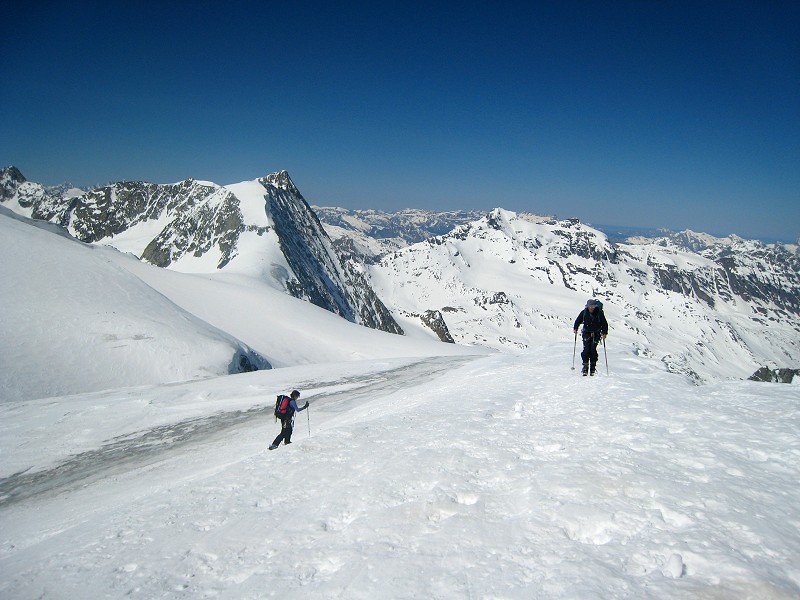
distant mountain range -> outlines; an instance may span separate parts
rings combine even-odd
[[[684,373],[698,383],[718,378],[746,378],[760,368],[775,369],[800,367],[800,255],[796,245],[770,244],[734,237],[719,238],[694,232],[617,232],[613,237],[573,219],[563,220],[502,210],[445,212],[410,210],[392,212],[309,206],[285,171],[229,186],[193,180],[167,185],[125,181],[83,192],[67,187],[56,191],[26,180],[16,168],[9,167],[0,172],[0,203],[18,214],[55,223],[85,243],[112,246],[157,266],[184,272],[226,272],[255,277],[292,296],[306,300],[355,323],[393,333],[432,336],[444,341],[511,351],[558,341],[573,343],[572,323],[588,297],[602,298],[612,328],[607,343],[629,344],[634,352],[662,360],[672,372]]]

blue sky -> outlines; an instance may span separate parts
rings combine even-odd
[[[792,241],[800,237],[800,3],[768,0],[716,2],[669,0],[442,3],[380,2],[359,3],[257,2],[121,3],[18,2],[5,9],[0,48],[4,69],[0,165],[16,165],[28,179],[50,185],[68,181],[82,186],[121,180],[173,182],[191,177],[227,185],[285,168],[311,204],[392,210],[411,207],[441,210],[500,207],[604,224],[662,227]]]

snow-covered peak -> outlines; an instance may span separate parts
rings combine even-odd
[[[603,299],[615,342],[634,345],[640,353],[661,358],[671,369],[701,381],[722,377],[747,378],[762,364],[793,364],[800,356],[800,330],[796,318],[776,319],[770,323],[770,343],[765,343],[765,322],[755,315],[800,314],[800,273],[795,255],[765,248],[764,244],[735,241],[743,250],[732,254],[728,245],[717,245],[702,254],[671,244],[610,244],[605,234],[576,220],[530,219],[497,208],[475,222],[459,226],[448,234],[396,251],[369,269],[375,286],[406,330],[425,327],[426,315],[440,314],[441,325],[457,343],[484,344],[500,349],[521,349],[571,336],[572,323],[588,296]],[[779,285],[763,270],[762,259],[780,269]]]

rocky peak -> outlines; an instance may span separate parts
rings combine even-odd
[[[299,195],[299,191],[286,170],[282,170],[268,175],[260,180],[265,187],[270,186],[285,190],[292,194]]]
[[[337,254],[329,237],[316,215],[292,182],[285,170],[259,180],[267,192],[267,211],[274,226],[281,250],[298,282],[293,288],[294,294],[354,322],[393,333],[403,333],[366,280],[350,262]]]
[[[15,183],[18,184],[25,182],[26,179],[18,168],[12,165],[4,168],[0,171],[0,185],[4,188]]]
[[[800,260],[793,249],[728,238],[698,253],[671,243],[611,244],[605,234],[574,219],[525,218],[508,211],[492,211],[479,220],[452,230],[449,234],[399,250],[368,267],[376,286],[404,327],[423,326],[438,333],[424,316],[436,311],[457,343],[475,343],[500,348],[523,348],[548,336],[560,340],[575,317],[571,310],[562,313],[561,298],[576,296],[581,303],[588,297],[603,298],[614,321],[614,335],[623,337],[645,354],[659,356],[671,371],[682,373],[699,382],[715,377],[746,377],[755,357],[782,367],[787,357],[798,357],[798,300],[800,293]],[[771,344],[761,343],[767,334]],[[698,235],[687,238],[712,238]]]
[[[21,184],[27,181],[20,171],[14,166],[7,166],[0,173],[0,202],[4,202],[15,196]]]

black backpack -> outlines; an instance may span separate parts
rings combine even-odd
[[[289,413],[290,409],[290,404],[291,398],[288,396],[282,394],[277,396],[274,410],[274,414],[277,419],[284,417]]]
[[[583,316],[583,336],[587,338],[587,333],[593,334],[594,333],[598,333],[602,316],[604,319],[603,306],[602,301],[594,299],[595,309],[594,314],[590,313],[588,309],[584,309]]]

